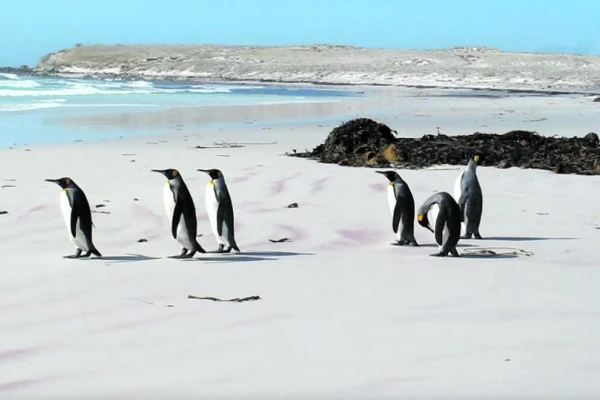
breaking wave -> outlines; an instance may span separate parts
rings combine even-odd
[[[195,85],[176,83],[157,83],[145,81],[101,80],[92,80],[77,78],[31,78],[23,79],[13,74],[0,74],[0,97],[28,97],[61,96],[116,95],[141,94],[173,94],[180,93],[215,94],[230,93],[235,90],[243,91],[260,89],[263,87],[251,86]]]

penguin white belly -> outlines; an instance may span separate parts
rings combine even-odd
[[[461,189],[461,185],[462,179],[464,172],[464,170],[463,170],[456,179],[454,185],[454,198],[457,203],[458,203],[459,200],[462,193]]]
[[[187,228],[186,229],[185,219],[182,215],[178,224],[176,234],[176,241],[183,247],[190,250],[194,248],[194,244],[189,236]],[[175,206],[174,197],[169,184],[167,183],[164,188],[163,195],[166,215],[169,223],[169,230],[171,227]]]
[[[396,200],[394,187],[393,184],[388,184],[388,204],[392,218],[393,218],[396,204]],[[402,218],[399,222],[399,224],[397,232],[396,231],[397,240],[400,241],[401,235],[401,233],[403,229]]]
[[[70,240],[76,248],[78,248],[84,251],[89,251],[84,235],[80,227],[80,220],[78,219],[76,226],[76,233],[75,238],[71,232],[71,207],[68,196],[65,190],[62,190],[60,196],[60,202],[61,210],[64,222],[67,229],[68,235]]]
[[[465,171],[463,170],[459,175],[455,181],[454,186],[454,197],[456,202],[458,203],[460,198],[462,194],[461,184],[463,175]],[[466,224],[463,222],[461,222],[461,230],[462,234],[464,234],[466,230]]]
[[[395,193],[394,188],[392,184],[388,184],[387,194],[388,202],[389,209],[392,216],[393,216],[396,203]]]
[[[218,225],[217,212],[219,203],[218,202],[213,184],[209,183],[206,189],[205,201],[208,215],[212,231],[216,239],[218,244],[222,244],[226,246],[230,246],[229,245],[226,239],[218,234]],[[225,232],[225,229],[221,230]]]

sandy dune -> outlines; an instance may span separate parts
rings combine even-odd
[[[432,234],[416,225],[417,249],[389,245],[394,240],[385,191],[385,179],[370,169],[348,168],[281,156],[292,148],[311,147],[322,141],[337,121],[269,126],[263,119],[262,126],[247,125],[223,130],[188,127],[156,137],[0,150],[1,172],[0,209],[9,213],[0,216],[0,315],[0,398],[226,398],[440,398],[586,398],[600,395],[599,296],[598,244],[600,217],[597,206],[599,177],[567,176],[532,170],[478,168],[484,194],[483,239],[459,241],[461,259],[429,257],[436,249]],[[170,235],[161,200],[164,178],[149,169],[178,167],[196,200],[201,245],[216,249],[203,204],[207,177],[196,168],[220,168],[225,174],[236,209],[237,240],[243,253],[227,255],[205,254],[188,261],[166,259],[180,250]],[[578,115],[593,115],[593,105],[580,98],[525,98],[505,100],[456,99],[455,131],[470,132],[482,122],[492,131],[503,131],[513,124],[520,125],[521,112],[536,111],[543,120],[531,125],[546,134],[585,134],[596,121]],[[69,175],[85,190],[94,210],[95,242],[104,259],[67,260],[60,257],[72,252],[58,206],[59,188],[42,180]],[[406,104],[401,111],[371,115],[401,132],[435,129],[437,121],[449,119],[435,98]],[[433,191],[451,191],[458,168],[440,168],[436,170],[400,171],[412,190],[418,207]],[[526,250],[534,255],[468,256],[470,250],[499,247]],[[260,295],[261,300],[237,304],[187,299],[188,294],[226,298]],[[266,143],[227,149],[196,149],[195,145],[210,145],[216,141]],[[519,110],[502,120],[494,117],[505,107]],[[426,103],[428,117],[414,117]],[[291,238],[290,242],[274,244],[269,239]],[[300,208],[285,208],[296,201]]]

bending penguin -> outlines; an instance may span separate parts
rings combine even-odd
[[[387,177],[389,181],[388,186],[388,203],[390,211],[392,215],[392,228],[397,238],[397,244],[402,246],[405,245],[419,246],[414,237],[414,220],[415,208],[414,199],[408,184],[401,178],[397,172],[393,171],[375,171]]]
[[[70,178],[66,177],[59,179],[46,179],[45,181],[54,183],[58,185],[62,188],[60,196],[60,205],[62,214],[71,242],[75,245],[76,251],[74,255],[65,256],[64,258],[75,258],[88,257],[92,254],[98,257],[102,256],[93,243],[92,238],[92,229],[93,225],[90,207],[86,196],[82,189]]]
[[[192,258],[196,252],[204,253],[206,252],[197,241],[197,220],[194,202],[192,197],[180,173],[175,169],[168,169],[164,170],[151,170],[162,174],[168,179],[163,191],[165,210],[170,225],[172,236],[182,247],[182,251],[180,255],[172,256],[168,258]]]
[[[421,206],[418,211],[417,219],[420,225],[433,232],[435,236],[436,241],[440,247],[438,252],[430,255],[444,257],[449,253],[456,257],[459,257],[456,246],[460,238],[460,208],[454,199],[447,192],[438,192],[429,197]]]
[[[205,200],[209,219],[213,233],[215,235],[218,245],[218,252],[230,253],[233,248],[236,252],[240,252],[235,240],[234,233],[234,215],[232,201],[223,175],[221,171],[217,169],[198,169],[198,171],[206,173],[210,176],[211,180],[207,186]]]
[[[477,240],[482,238],[479,232],[479,227],[481,219],[483,198],[481,188],[477,178],[476,169],[480,159],[479,155],[476,155],[470,159],[467,166],[459,175],[455,181],[454,188],[454,200],[458,203],[461,213],[461,224],[464,234],[463,238],[470,239],[473,234]]]

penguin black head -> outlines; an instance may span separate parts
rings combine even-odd
[[[76,185],[71,178],[65,177],[64,178],[56,179],[46,179],[45,181],[54,183],[60,186],[62,189],[78,187]]]
[[[399,177],[398,173],[394,171],[375,171],[375,172],[386,176],[390,182],[395,182]]]
[[[428,218],[427,213],[422,213],[424,214],[418,214],[417,216],[417,220],[420,225],[425,228],[432,232],[434,231],[430,228]]]
[[[163,174],[168,180],[176,179],[181,177],[180,173],[175,169],[167,169],[163,170],[152,170],[150,171],[159,173]]]
[[[204,172],[208,174],[213,180],[216,179],[223,178],[223,175],[221,171],[217,169],[209,169],[207,170],[203,169],[199,169],[196,171]]]

